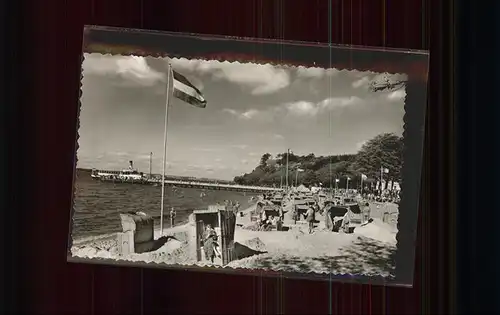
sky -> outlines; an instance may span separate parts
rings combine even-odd
[[[279,154],[290,148],[295,154],[304,155],[314,152],[315,156],[356,153],[363,143],[381,133],[391,132],[402,136],[405,90],[372,92],[368,88],[372,81],[406,79],[405,74],[388,74],[330,69],[278,66],[263,64],[180,59],[170,59],[173,68],[201,90],[207,102],[207,108],[197,108],[177,99],[171,99],[168,111],[166,173],[172,175],[203,177],[232,180],[236,176],[252,171],[264,153]],[[163,58],[94,54],[84,54],[78,156],[77,167],[116,170],[126,168],[130,159],[141,172],[149,173],[149,154],[153,152],[152,172],[158,174],[162,172],[166,98],[166,71],[169,59]]]

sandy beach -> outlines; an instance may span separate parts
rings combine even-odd
[[[390,276],[393,269],[390,259],[391,253],[395,251],[397,230],[394,225],[382,222],[376,213],[371,223],[356,228],[353,234],[327,232],[322,226],[321,219],[313,234],[307,234],[307,225],[300,222],[296,225],[290,227],[289,231],[255,231],[244,228],[240,225],[248,225],[250,213],[255,207],[254,205],[242,211],[245,215],[237,218],[235,233],[235,252],[238,259],[229,263],[226,267],[235,268],[256,269],[289,272],[341,273]],[[164,245],[151,252],[121,256],[118,252],[116,234],[106,235],[74,241],[71,251],[72,256],[87,258],[100,258],[141,262],[151,262],[172,265],[211,265],[206,262],[197,262],[189,253],[189,247],[186,240],[192,226],[188,223],[163,230]],[[160,230],[156,229],[154,233],[156,241],[161,238]],[[382,209],[373,205],[374,210]]]

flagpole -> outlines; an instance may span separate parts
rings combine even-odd
[[[289,158],[289,153],[290,149],[287,149],[286,162],[285,180],[286,184],[286,189],[288,189],[288,184],[289,186],[288,179],[288,170],[289,172],[288,168]]]
[[[383,192],[382,186],[383,172],[383,168],[381,165],[380,172],[380,198],[382,195],[382,190]]]
[[[298,169],[297,167],[296,171],[295,186],[298,187]]]
[[[360,192],[362,196],[363,193],[363,173],[361,176],[361,187]]]
[[[162,183],[161,202],[160,225],[160,236],[164,235],[163,234],[164,208],[165,186],[165,179],[167,147],[167,141],[168,119],[168,112],[171,90],[170,83],[172,72],[170,63],[168,63],[167,84],[167,90],[165,110],[165,115],[164,138],[164,150],[163,155],[162,178]]]

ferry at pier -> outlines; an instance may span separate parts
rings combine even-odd
[[[144,179],[144,174],[133,167],[133,162],[131,161],[128,169],[124,169],[121,171],[114,171],[102,170],[92,169],[91,175],[92,179],[107,180],[132,181],[139,181]]]

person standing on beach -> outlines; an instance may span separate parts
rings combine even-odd
[[[212,262],[210,263],[213,263],[216,255],[216,251],[215,247],[217,246],[216,242],[217,238],[217,235],[215,231],[210,224],[208,224],[205,231],[204,240],[203,251],[204,249],[206,259]]]
[[[174,227],[175,220],[176,214],[174,207],[172,207],[170,213],[170,219],[171,227]]]
[[[306,221],[308,222],[309,228],[309,234],[312,234],[314,227],[314,211],[313,207],[309,207],[306,213]]]

